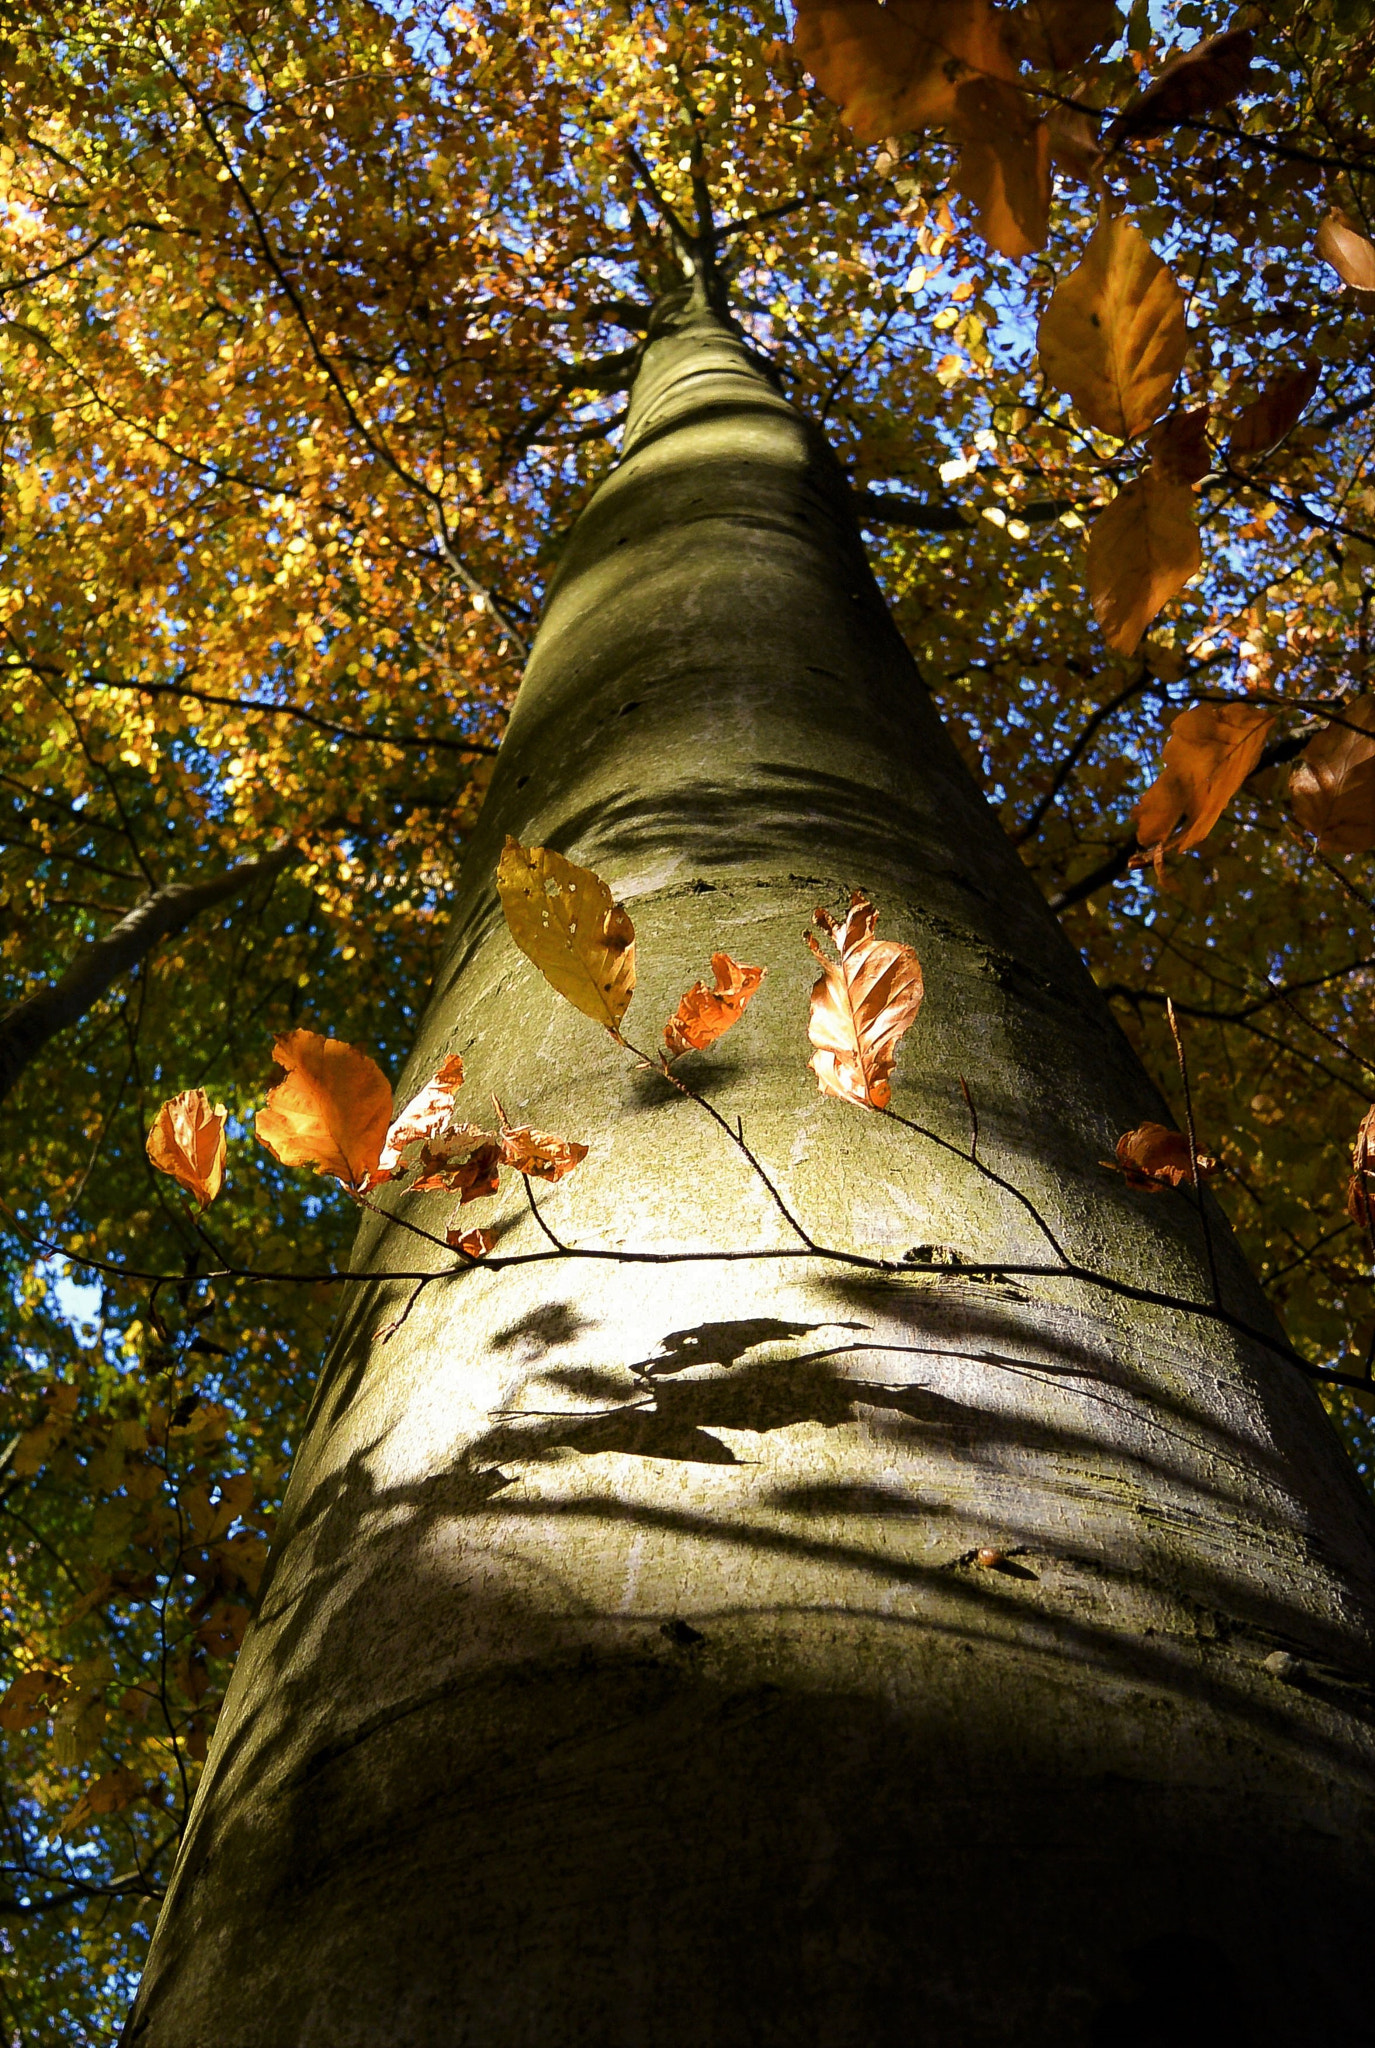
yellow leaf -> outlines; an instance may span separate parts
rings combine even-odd
[[[1137,836],[1143,847],[1162,846],[1182,822],[1177,850],[1185,851],[1203,842],[1229,801],[1257,765],[1275,716],[1263,707],[1237,699],[1223,704],[1199,704],[1174,717],[1163,754],[1162,771],[1137,808]]]
[[[1191,490],[1152,469],[1128,484],[1098,517],[1090,532],[1086,560],[1086,582],[1093,608],[1109,646],[1119,653],[1133,653],[1148,623],[1201,567],[1202,555]]]
[[[585,1015],[617,1034],[635,987],[634,929],[630,918],[601,878],[550,848],[524,848],[508,836],[497,872],[498,889],[512,938],[556,990]]]
[[[391,1117],[391,1088],[380,1068],[362,1049],[304,1028],[276,1037],[272,1055],[286,1075],[269,1093],[267,1106],[256,1115],[256,1135],[272,1155],[286,1165],[313,1164],[319,1173],[335,1176],[357,1193],[375,1177]]]
[[[847,125],[860,141],[877,142],[929,124],[945,123],[954,115],[956,87],[961,80],[980,75],[1011,79],[1016,73],[1007,38],[1007,19],[994,13],[987,0],[891,0],[881,7],[876,0],[798,0],[793,48],[824,93],[840,107]]]
[[[1051,384],[1066,391],[1083,417],[1104,432],[1126,439],[1140,432],[1163,412],[1186,355],[1188,344],[1183,295],[1171,273],[1129,219],[1101,219],[1078,266],[1055,289],[1040,323],[1037,340],[1043,370]]]
[[[1321,853],[1355,853],[1375,849],[1375,699],[1363,695],[1341,707],[1341,723],[1329,723],[1311,740],[1291,773],[1289,792],[1294,815],[1302,827],[1316,836]]]
[[[220,1190],[226,1151],[225,1126],[227,1111],[223,1103],[212,1107],[203,1089],[196,1088],[163,1102],[149,1131],[146,1146],[147,1156],[155,1169],[169,1175],[190,1192],[202,1210],[208,1207]]]
[[[843,926],[820,908],[815,919],[835,944],[840,962],[829,962],[809,931],[804,938],[824,970],[812,990],[808,1032],[815,1051],[810,1062],[822,1093],[879,1109],[887,1107],[891,1094],[889,1083],[899,1041],[915,1019],[924,996],[923,972],[913,947],[873,937],[878,914],[864,893],[856,890]]]

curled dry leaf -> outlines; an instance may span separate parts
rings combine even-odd
[[[450,1125],[424,1144],[419,1163],[420,1177],[412,1183],[410,1193],[441,1191],[459,1194],[461,1204],[497,1193],[502,1146],[493,1134],[473,1124]]]
[[[1066,391],[1083,417],[1101,430],[1125,440],[1155,421],[1166,405],[1187,353],[1188,343],[1183,294],[1171,273],[1129,219],[1104,217],[1099,222],[1078,266],[1054,289],[1038,329],[1038,346],[1042,368],[1051,384]]]
[[[891,1099],[890,1079],[899,1042],[914,1020],[924,997],[922,970],[914,948],[874,937],[877,913],[863,892],[855,891],[843,926],[819,907],[814,920],[832,940],[840,957],[837,964],[826,959],[810,930],[805,941],[823,968],[812,990],[808,1030],[815,1051],[810,1062],[822,1093],[883,1110]]]
[[[1109,646],[1119,653],[1133,653],[1147,625],[1202,566],[1202,552],[1190,486],[1170,480],[1153,467],[1125,486],[1096,519],[1089,536],[1086,558],[1086,585],[1098,621]]]
[[[731,1028],[759,988],[766,969],[742,965],[720,951],[710,956],[716,987],[710,990],[700,981],[685,993],[663,1031],[667,1059],[672,1060],[691,1050],[705,1050]]]
[[[953,118],[957,85],[966,78],[982,76],[1012,80],[1016,70],[1006,15],[980,0],[842,0],[797,0],[793,44],[796,56],[827,97],[837,104],[851,133],[861,142],[874,142]]]
[[[1319,365],[1311,364],[1295,372],[1288,372],[1267,384],[1258,397],[1242,410],[1234,424],[1229,438],[1228,451],[1232,458],[1244,458],[1264,455],[1284,440],[1297,423],[1318,385],[1320,374]]]
[[[957,188],[974,208],[985,243],[1011,259],[1019,259],[1046,245],[1052,185],[1050,139],[1046,122],[1033,116],[1028,98],[1015,86],[996,78],[975,78],[959,84],[950,130],[961,148],[955,178]]]
[[[634,926],[601,877],[548,848],[524,848],[508,836],[497,872],[498,889],[512,938],[556,990],[585,1015],[617,1034],[635,986]]]
[[[1193,1184],[1187,1136],[1154,1122],[1146,1122],[1119,1137],[1116,1146],[1116,1165],[1131,1186],[1153,1191]],[[1199,1179],[1215,1174],[1219,1163],[1215,1157],[1200,1151],[1195,1157]]]
[[[147,1157],[157,1170],[169,1175],[190,1192],[202,1210],[208,1208],[220,1190],[226,1153],[225,1125],[228,1112],[223,1104],[211,1105],[204,1091],[198,1088],[184,1092],[163,1103],[149,1131],[146,1144]]]
[[[1206,40],[1168,62],[1154,81],[1124,110],[1108,137],[1109,149],[1128,139],[1149,136],[1191,122],[1231,102],[1245,87],[1249,79],[1255,38],[1250,29],[1237,28]]]
[[[501,1119],[500,1152],[501,1162],[522,1174],[555,1183],[574,1169],[588,1155],[588,1145],[552,1136],[527,1127],[511,1127],[497,1105]]]
[[[1318,255],[1336,270],[1346,284],[1359,292],[1375,291],[1375,245],[1343,211],[1334,207],[1321,224],[1315,241]]]
[[[1315,835],[1322,853],[1357,853],[1375,848],[1375,699],[1363,695],[1341,707],[1341,723],[1329,722],[1309,743],[1290,774],[1289,793],[1294,814],[1301,827]]]
[[[1171,413],[1152,430],[1148,442],[1152,471],[1169,483],[1192,484],[1207,474],[1211,464],[1211,453],[1207,438],[1210,410],[1205,406],[1192,410],[1181,410]]]
[[[464,1073],[461,1056],[454,1054],[444,1060],[429,1083],[408,1103],[390,1125],[380,1154],[378,1179],[393,1178],[400,1167],[403,1153],[410,1145],[433,1138],[443,1131],[452,1118],[456,1093],[463,1083]]]
[[[1032,66],[1064,72],[1077,68],[1097,49],[1116,40],[1122,22],[1114,0],[1024,0],[1009,18],[1021,56]]]
[[[1346,1210],[1352,1220],[1369,1233],[1375,1230],[1375,1210],[1372,1206],[1372,1198],[1375,1194],[1375,1106],[1371,1106],[1358,1128],[1352,1151],[1352,1173],[1347,1185]]]
[[[1176,850],[1186,851],[1204,840],[1237,790],[1257,766],[1275,715],[1254,703],[1236,700],[1224,703],[1196,705],[1175,717],[1163,751],[1162,770],[1137,807],[1137,835],[1143,848],[1163,847],[1178,826],[1182,827]]]
[[[266,1107],[257,1114],[255,1127],[258,1140],[284,1165],[313,1165],[319,1173],[334,1176],[353,1192],[362,1192],[375,1178],[391,1118],[391,1088],[381,1068],[362,1048],[304,1029],[296,1029],[274,1039],[273,1057],[285,1076],[269,1093]]]
[[[495,1232],[478,1228],[461,1232],[456,1228],[450,1228],[446,1233],[446,1243],[472,1260],[480,1259],[490,1252],[496,1241]]]

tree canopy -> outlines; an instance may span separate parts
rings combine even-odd
[[[1369,10],[1352,0],[1246,6],[920,0],[588,5],[45,0],[3,10],[4,531],[0,539],[0,869],[3,873],[5,1372],[3,1400],[5,1874],[0,1886],[0,2020],[11,2039],[80,2043],[109,2035],[126,2004],[257,1581],[355,1216],[346,1192],[252,1143],[278,1035],[328,1032],[397,1071],[435,963],[446,903],[565,534],[610,464],[653,302],[688,276],[733,318],[838,452],[897,623],[991,802],[1169,1096],[1220,1164],[1214,1183],[1298,1350],[1333,1375],[1329,1403],[1366,1469],[1371,1217],[1352,1143],[1374,1091],[1365,1028],[1375,966],[1375,691],[1372,687],[1375,191]],[[229,1165],[212,1214],[155,1167],[145,1141],[163,1100],[197,1088],[226,1109]],[[142,909],[119,965],[106,942]]]

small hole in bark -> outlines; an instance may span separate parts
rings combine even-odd
[[[514,786],[516,790],[520,790],[524,788],[530,779],[529,774],[518,777]]]
[[[642,707],[642,700],[633,700],[621,706],[618,715],[623,716],[627,715],[637,710]]]

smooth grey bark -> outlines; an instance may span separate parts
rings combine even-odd
[[[79,1021],[115,981],[145,958],[159,941],[182,931],[202,912],[237,897],[257,881],[274,875],[296,857],[295,847],[284,846],[256,861],[242,863],[196,883],[173,883],[149,893],[103,937],[90,943],[56,981],[26,998],[0,1020],[0,1101],[9,1093],[28,1064],[55,1035]]]
[[[906,1247],[945,1244],[975,1263],[1051,1263],[1036,1217],[970,1162],[964,1075],[980,1112],[980,1157],[1029,1198],[1074,1258],[1126,1284],[1208,1305],[1212,1282],[1192,1200],[1133,1191],[1100,1167],[1117,1134],[1162,1104],[947,740],[869,574],[838,468],[729,332],[707,317],[662,313],[635,391],[622,462],[583,515],[562,562],[454,907],[453,941],[398,1097],[460,1050],[474,1117],[495,1088],[511,1116],[591,1142],[588,1162],[541,1200],[551,1227],[577,1247],[774,1256],[645,1264],[585,1256],[442,1279],[383,1342],[410,1290],[380,1281],[354,1294],[322,1374],[254,1624],[240,1659],[125,2042],[155,2048],[873,2048],[1347,2041],[1370,2020],[1372,1514],[1310,1387],[1264,1343],[1179,1308],[1129,1301],[1075,1279],[900,1269]],[[897,1266],[867,1274],[808,1259],[721,1129],[557,998],[506,935],[492,879],[504,835],[559,847],[607,877],[636,920],[641,981],[625,1028],[644,1045],[716,946],[770,973],[732,1036],[683,1067],[745,1134],[816,1235]],[[806,1065],[807,922],[862,886],[924,960],[928,1000],[898,1062],[894,1104],[954,1149],[818,1093]],[[1215,1208],[1211,1224],[1226,1308],[1264,1334],[1275,1327]],[[518,1184],[495,1202],[501,1255],[543,1247]],[[366,1220],[357,1253],[377,1269],[417,1263],[417,1240]]]

